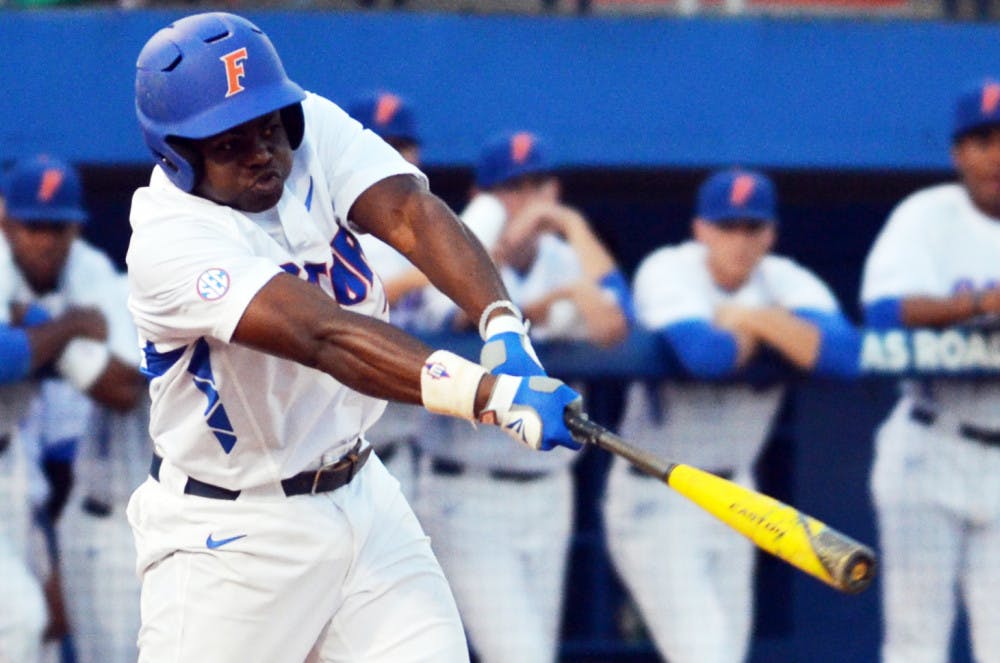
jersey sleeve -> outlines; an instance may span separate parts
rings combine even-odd
[[[302,104],[306,119],[306,132],[322,165],[334,207],[340,217],[346,220],[353,204],[362,193],[376,183],[392,175],[407,174],[417,177],[426,187],[427,179],[421,171],[401,157],[398,152],[374,133],[366,129],[334,103],[318,95],[309,93]]]
[[[130,298],[129,306],[138,329],[147,340],[176,347],[206,336],[229,342],[246,308],[262,287],[282,270],[268,259],[255,256],[233,227],[228,227],[216,219],[166,219],[145,225],[134,232],[128,256]]]
[[[920,198],[905,201],[893,212],[877,237],[865,262],[861,288],[861,299],[863,304],[867,305],[883,299],[897,298],[909,295],[942,295],[937,284],[935,263],[928,245],[926,230],[921,222]]]
[[[697,279],[695,271],[685,260],[679,248],[659,249],[640,264],[633,282],[633,293],[636,319],[646,329],[657,330],[676,322],[689,319],[712,320],[713,314],[708,295]]]

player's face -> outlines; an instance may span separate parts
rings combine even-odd
[[[760,262],[773,247],[776,237],[774,224],[757,221],[736,222],[723,225],[713,223],[697,218],[694,224],[695,238],[707,247],[709,270],[718,285],[726,290],[733,290],[743,285]]]
[[[952,154],[957,170],[973,201],[980,210],[992,217],[1000,219],[1000,127],[995,126],[981,131],[970,133],[959,140],[953,148]]]
[[[202,157],[204,173],[194,191],[197,195],[246,212],[260,212],[274,207],[281,198],[284,184],[291,171],[292,151],[279,112],[275,111],[208,138],[193,142]]]
[[[11,249],[15,263],[27,282],[37,294],[45,294],[55,289],[67,260],[72,243],[79,233],[79,225],[60,222],[42,222],[20,223],[13,219],[6,219],[3,223],[4,234]]]

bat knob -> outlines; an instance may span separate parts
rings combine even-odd
[[[866,548],[852,554],[844,564],[841,576],[841,587],[846,593],[857,594],[868,588],[874,578],[877,564],[874,553]]]

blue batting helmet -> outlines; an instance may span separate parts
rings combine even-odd
[[[241,17],[221,11],[188,16],[159,31],[149,39],[138,57],[135,88],[137,116],[147,145],[172,182],[184,191],[191,191],[197,183],[198,161],[172,145],[170,138],[200,139],[211,136],[279,109],[292,147],[297,148],[303,137],[304,123],[300,102],[306,97],[304,91],[288,78],[280,59],[268,37],[256,25]]]
[[[84,223],[88,216],[82,205],[82,189],[79,177],[75,169],[67,163],[51,157],[41,155],[17,161],[3,179],[3,191],[7,216],[17,222],[29,224],[36,222]]]

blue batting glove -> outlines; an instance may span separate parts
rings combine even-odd
[[[505,331],[489,337],[482,348],[480,358],[480,364],[494,375],[505,374],[524,377],[533,376],[545,376],[546,372],[541,365],[526,333],[520,333],[513,331]]]
[[[548,451],[557,446],[564,446],[574,450],[581,449],[581,444],[575,441],[564,422],[564,411],[568,408],[579,410],[582,406],[582,398],[578,393],[559,380],[544,376],[519,377],[510,375],[500,375],[487,403],[480,415],[481,421],[499,426],[521,444],[535,450]]]

